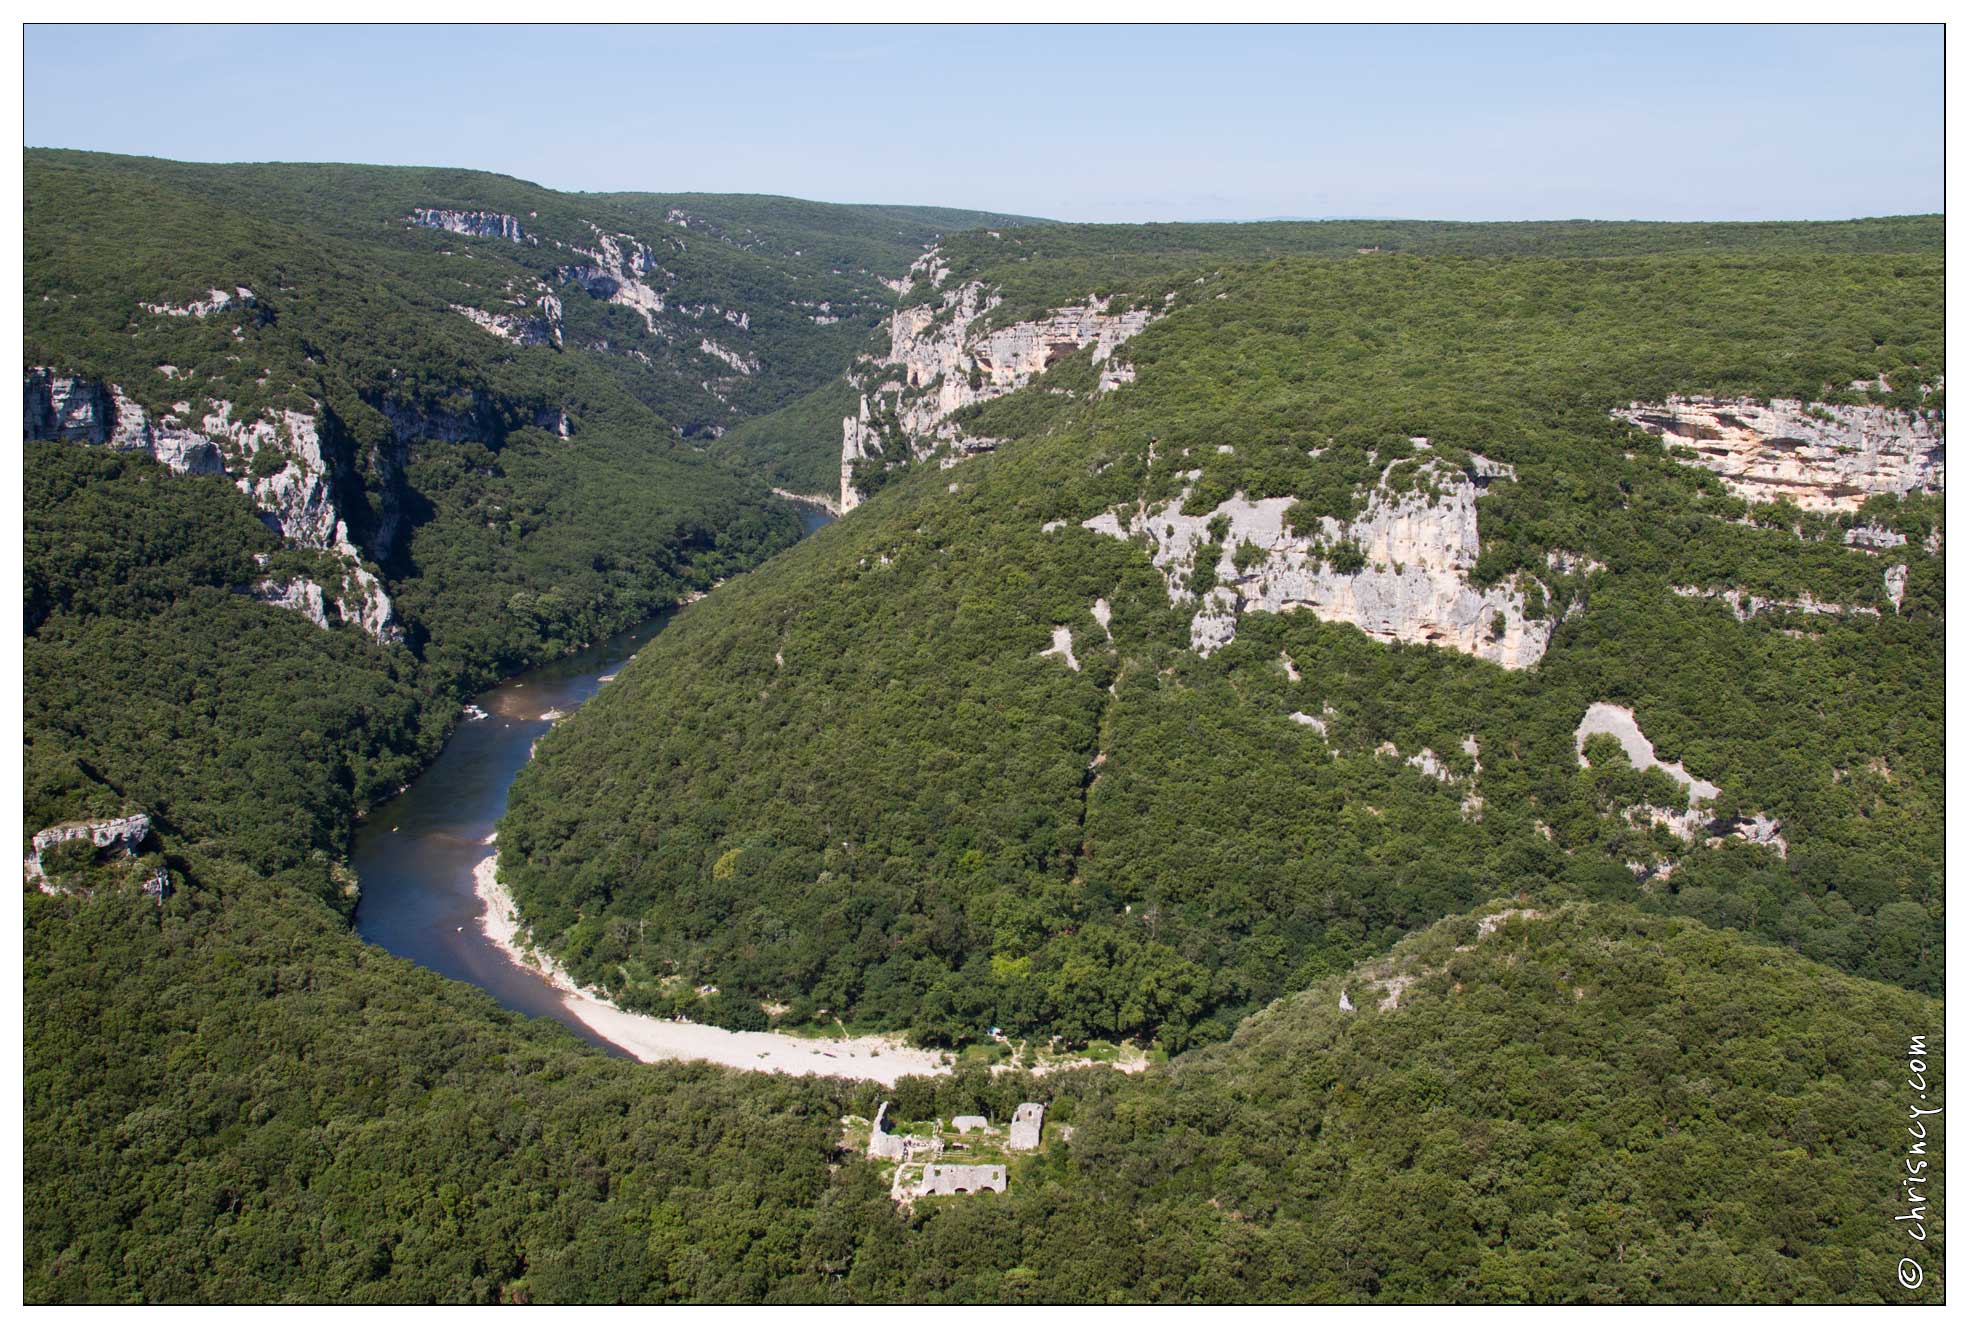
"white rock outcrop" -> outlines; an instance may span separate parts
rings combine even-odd
[[[579,281],[592,297],[627,307],[639,314],[652,334],[660,333],[657,317],[666,307],[663,295],[642,279],[652,274],[675,278],[660,266],[653,251],[630,234],[613,235],[591,225],[596,247],[590,249],[577,246],[571,251],[591,260],[587,263],[564,266],[556,270],[557,282]]]
[[[468,236],[486,238],[502,238],[515,243],[539,244],[538,239],[527,235],[522,228],[518,219],[512,215],[487,211],[420,207],[413,209],[407,220],[410,224]]]
[[[1614,737],[1621,745],[1630,763],[1638,770],[1659,769],[1686,788],[1690,806],[1716,798],[1722,792],[1717,785],[1695,778],[1679,763],[1665,763],[1658,758],[1653,745],[1641,731],[1631,708],[1618,706],[1605,702],[1591,704],[1574,732],[1578,764],[1583,768],[1590,766],[1584,751],[1588,740],[1595,735],[1604,734]]]
[[[127,816],[93,821],[72,821],[45,828],[32,835],[24,862],[25,876],[44,892],[54,893],[57,888],[46,873],[42,856],[46,850],[69,841],[87,839],[97,851],[117,849],[126,855],[134,855],[150,833],[151,823],[147,813],[138,812]]]
[[[451,309],[493,335],[522,347],[546,345],[559,346],[563,344],[562,307],[559,298],[551,293],[543,293],[530,305],[523,298],[512,301],[513,308],[492,312],[470,306],[452,305]]]
[[[1854,526],[1846,531],[1843,538],[1845,544],[1878,552],[1898,548],[1907,545],[1907,536],[1871,521]]]
[[[855,461],[899,446],[920,461],[946,448],[956,458],[993,448],[996,440],[965,438],[948,417],[965,407],[1016,392],[1060,360],[1091,346],[1102,392],[1134,380],[1133,370],[1116,362],[1113,352],[1159,315],[1148,309],[1110,310],[1110,301],[1090,295],[1086,302],[1056,309],[1041,318],[992,329],[984,325],[1002,298],[980,281],[943,291],[939,301],[897,310],[890,318],[888,353],[876,361],[858,413],[843,421],[843,484]],[[947,275],[933,251],[917,261],[904,293],[920,278],[938,288]],[[869,426],[871,394],[894,415],[898,437],[887,440]]]
[[[1044,318],[987,331],[972,330],[1001,300],[978,281],[945,293],[941,306],[923,305],[897,311],[890,320],[890,350],[885,364],[901,368],[905,388],[930,391],[907,401],[901,414],[902,425],[911,438],[931,436],[953,411],[1017,391],[1055,363],[1092,344],[1095,365],[1104,365],[1117,347],[1147,326],[1154,316],[1147,308],[1108,313],[1108,302],[1092,297],[1084,304],[1058,308]]]
[[[1778,821],[1759,813],[1733,819],[1716,819],[1707,806],[1723,792],[1717,785],[1692,775],[1681,762],[1661,762],[1652,744],[1641,731],[1631,709],[1600,701],[1590,705],[1575,731],[1576,756],[1582,769],[1590,765],[1584,752],[1589,739],[1598,734],[1608,734],[1618,740],[1630,764],[1639,770],[1659,769],[1686,789],[1686,805],[1677,809],[1640,804],[1625,809],[1625,818],[1631,825],[1662,826],[1679,839],[1692,843],[1701,836],[1712,848],[1732,836],[1769,848],[1783,857],[1789,851]]]
[[[225,460],[218,446],[211,440],[181,426],[174,416],[153,424],[145,410],[114,385],[38,367],[25,370],[24,437],[33,440],[54,440],[105,445],[119,451],[142,452],[181,474],[216,475],[225,472]]]
[[[1766,404],[1751,400],[1676,396],[1663,403],[1634,403],[1612,415],[1662,438],[1667,445],[1693,450],[1689,462],[1717,474],[1731,492],[1754,504],[1789,500],[1806,511],[1856,511],[1871,494],[1941,493],[1944,487],[1944,432],[1940,419],[1883,406],[1824,405],[1779,398]]]
[[[210,288],[205,299],[189,301],[182,305],[163,303],[142,302],[140,307],[150,313],[163,316],[202,318],[234,307],[251,308],[257,305],[257,299],[251,289],[241,286],[230,292],[219,288]]]
[[[1747,622],[1757,614],[1775,610],[1834,616],[1854,615],[1865,616],[1878,616],[1879,611],[1871,606],[1854,606],[1820,600],[1809,592],[1795,598],[1775,598],[1758,596],[1735,588],[1706,588],[1684,585],[1671,587],[1673,593],[1684,598],[1718,600],[1728,604],[1738,621]]]
[[[759,372],[762,363],[755,357],[731,350],[709,338],[702,338],[699,344],[699,350],[704,354],[712,357],[727,365],[741,375],[749,376]]]
[[[402,641],[390,600],[377,578],[366,570],[335,504],[333,467],[323,448],[316,416],[284,409],[271,418],[234,419],[231,402],[219,401],[192,428],[180,417],[192,409],[187,402],[155,422],[115,385],[59,374],[47,368],[30,368],[25,373],[24,433],[28,439],[72,441],[146,453],[179,474],[235,476],[235,487],[252,498],[262,520],[291,547],[333,553],[343,565],[343,585],[334,597],[341,616],[385,644]],[[260,597],[315,618],[320,602],[305,591],[292,592],[289,584]],[[281,464],[275,469],[254,465],[261,452],[272,448]]]
[[[322,628],[331,627],[327,613],[325,594],[321,586],[309,579],[297,577],[283,582],[265,580],[255,583],[251,594],[264,603],[296,612]]]
[[[1048,649],[1039,652],[1040,658],[1055,657],[1062,658],[1073,672],[1080,672],[1081,667],[1072,649],[1072,635],[1070,627],[1062,625],[1053,627],[1051,636],[1052,644]]]
[[[1529,668],[1543,656],[1553,626],[1527,616],[1524,592],[1512,586],[1475,587],[1469,579],[1480,553],[1475,482],[1471,474],[1432,465],[1426,486],[1398,493],[1377,488],[1360,514],[1346,523],[1322,516],[1317,534],[1297,535],[1285,523],[1293,497],[1248,500],[1240,493],[1201,516],[1186,516],[1181,497],[1154,509],[1117,510],[1085,520],[1085,528],[1126,540],[1145,536],[1173,603],[1197,603],[1191,630],[1191,647],[1205,656],[1235,638],[1239,614],[1308,611],[1324,620],[1351,624],[1380,641],[1443,646],[1514,669]],[[1192,591],[1200,549],[1212,543],[1212,524],[1223,530],[1214,567],[1216,585],[1199,597]],[[1357,549],[1361,567],[1344,573],[1334,566],[1345,548]],[[1242,548],[1248,561],[1241,571],[1236,564]]]

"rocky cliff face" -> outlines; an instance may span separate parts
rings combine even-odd
[[[1750,399],[1671,397],[1663,404],[1634,403],[1613,415],[1690,452],[1681,458],[1718,474],[1731,492],[1754,504],[1788,500],[1806,511],[1856,511],[1870,495],[1944,491],[1944,434],[1940,418],[1878,406],[1817,405],[1779,398],[1766,405]]]
[[[651,334],[663,335],[656,318],[666,307],[662,295],[642,279],[653,274],[674,282],[674,275],[662,268],[652,250],[633,236],[610,234],[591,226],[596,241],[593,248],[574,247],[573,252],[590,261],[557,268],[556,279],[560,282],[577,281],[594,297],[632,309],[643,318]]]
[[[501,238],[512,242],[538,245],[539,240],[526,234],[517,218],[507,214],[476,210],[464,210],[433,208],[415,208],[407,220],[411,224],[463,235],[485,238]]]
[[[1202,516],[1184,516],[1182,497],[1155,509],[1117,510],[1085,520],[1083,527],[1125,540],[1145,535],[1172,602],[1198,605],[1191,627],[1192,648],[1205,655],[1233,640],[1241,613],[1308,611],[1327,621],[1353,624],[1380,641],[1443,646],[1514,669],[1529,668],[1543,656],[1553,625],[1527,616],[1525,594],[1517,586],[1476,587],[1469,581],[1480,551],[1474,476],[1433,464],[1424,487],[1396,494],[1379,487],[1358,516],[1347,522],[1321,516],[1317,532],[1296,533],[1286,523],[1294,497],[1249,500],[1238,494]],[[1199,553],[1207,547],[1214,551],[1207,590],[1197,595]],[[1477,469],[1503,470],[1478,459]]]
[[[1728,604],[1738,621],[1746,622],[1758,614],[1773,611],[1785,611],[1816,615],[1842,616],[1847,615],[1878,616],[1879,610],[1870,606],[1858,606],[1820,600],[1809,592],[1794,598],[1762,597],[1733,587],[1707,588],[1688,585],[1670,587],[1674,594],[1685,598],[1718,600]],[[1895,570],[1890,569],[1884,581],[1891,598],[1895,589]],[[1905,565],[1896,565],[1904,588]]]
[[[242,286],[231,292],[217,288],[210,289],[205,299],[190,301],[182,305],[145,302],[139,306],[147,312],[162,316],[203,318],[232,308],[251,309],[257,307],[257,299],[251,290]]]
[[[342,583],[334,597],[340,616],[384,643],[402,641],[389,597],[375,576],[362,567],[362,552],[353,544],[334,497],[334,464],[323,448],[319,420],[313,415],[284,409],[271,418],[235,420],[231,402],[219,401],[192,427],[181,417],[192,410],[188,402],[156,421],[116,385],[65,375],[41,366],[25,372],[24,434],[27,439],[77,442],[145,453],[179,474],[233,476],[236,487],[252,499],[263,521],[291,547],[334,554],[343,567]],[[320,593],[294,592],[290,584],[270,594],[262,582],[260,596],[326,625]]]
[[[325,594],[321,586],[305,578],[293,578],[286,581],[263,580],[255,584],[251,593],[262,602],[299,613],[318,626],[326,628],[331,625],[326,611]]]
[[[561,302],[557,296],[543,290],[533,302],[518,297],[509,303],[514,307],[492,312],[468,306],[452,305],[451,309],[469,319],[487,332],[520,346],[562,346],[563,339]]]
[[[994,439],[965,439],[948,417],[962,408],[1018,391],[1057,362],[1091,345],[1102,392],[1134,380],[1133,370],[1114,361],[1114,350],[1158,316],[1148,309],[1109,310],[1109,302],[1090,296],[1086,303],[1058,308],[1045,317],[988,330],[982,324],[1002,299],[981,281],[944,291],[938,300],[896,311],[890,318],[888,351],[860,376],[865,392],[858,414],[843,421],[843,507],[859,503],[848,476],[857,460],[904,450],[919,461],[944,450],[957,457],[995,447]],[[921,282],[936,290],[947,276],[933,251],[917,262],[902,290],[905,295]],[[894,436],[887,437],[871,427],[870,396],[896,421]]]
[[[32,835],[24,862],[24,877],[46,893],[54,894],[62,888],[47,873],[44,857],[47,850],[75,840],[87,840],[99,854],[108,851],[134,856],[150,834],[151,822],[147,813],[139,812],[125,816],[94,821],[72,821],[45,828]]]
[[[25,370],[24,433],[28,439],[66,441],[107,445],[119,451],[143,452],[180,474],[217,475],[225,471],[223,454],[213,441],[183,426],[174,415],[154,424],[142,408],[115,385],[68,375],[43,367]]]
[[[868,400],[865,395],[860,399],[858,413],[843,419],[843,439],[841,451],[839,510],[842,516],[859,505],[863,498],[853,483],[853,473],[857,463],[867,458],[879,457],[882,453],[880,435],[871,426]]]

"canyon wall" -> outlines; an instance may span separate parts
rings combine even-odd
[[[841,503],[848,510],[861,500],[850,475],[857,461],[874,457],[926,459],[942,451],[951,460],[994,448],[997,440],[965,436],[949,417],[964,408],[1018,391],[1061,360],[1091,346],[1093,362],[1100,371],[1098,391],[1107,391],[1133,380],[1133,369],[1115,362],[1114,351],[1159,315],[1148,308],[1110,311],[1110,301],[1090,296],[1084,303],[1056,308],[1040,318],[992,328],[989,317],[1002,298],[983,282],[970,282],[943,292],[937,300],[896,310],[889,321],[887,350],[849,376],[864,391],[857,414],[843,419]],[[919,259],[901,290],[905,297],[921,280],[936,290],[947,276],[934,251]],[[874,418],[894,421],[885,428],[871,423]]]
[[[309,581],[260,582],[250,589],[257,597],[327,626],[325,605],[332,600],[341,618],[388,645],[403,640],[390,599],[377,578],[366,569],[335,501],[335,465],[324,449],[317,416],[285,409],[257,419],[234,419],[232,403],[219,400],[193,425],[184,420],[193,408],[185,401],[157,420],[116,385],[33,366],[24,372],[24,435],[27,439],[83,443],[147,455],[180,475],[226,476],[253,501],[262,521],[290,547],[332,554],[341,566],[340,582],[331,592]]]
[[[1612,415],[1663,439],[1677,458],[1716,473],[1731,492],[1754,504],[1788,500],[1805,511],[1852,512],[1874,494],[1941,493],[1944,486],[1944,426],[1938,417],[1881,406],[1823,405],[1778,398],[1766,404],[1754,400],[1675,396],[1662,403],[1633,403]]]
[[[1543,656],[1553,624],[1527,616],[1525,593],[1515,585],[1475,586],[1470,579],[1480,551],[1476,501],[1479,480],[1509,473],[1478,457],[1473,474],[1432,463],[1422,474],[1426,485],[1398,493],[1379,486],[1357,516],[1345,522],[1323,515],[1312,529],[1293,531],[1286,516],[1297,500],[1290,496],[1250,500],[1239,494],[1198,517],[1183,514],[1186,494],[1151,510],[1145,503],[1084,520],[1084,528],[1126,540],[1145,535],[1172,602],[1198,605],[1191,624],[1191,647],[1205,656],[1235,639],[1240,614],[1308,611],[1327,621],[1352,624],[1379,641],[1444,646],[1515,670],[1531,667]],[[1210,558],[1199,577],[1199,558],[1207,549]]]

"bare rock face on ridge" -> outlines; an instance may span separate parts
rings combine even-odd
[[[890,318],[888,352],[873,366],[878,372],[855,382],[864,391],[856,414],[843,419],[841,504],[846,511],[862,501],[852,481],[856,461],[890,454],[898,444],[920,461],[947,447],[955,458],[993,448],[996,440],[963,438],[949,418],[964,407],[1019,391],[1060,360],[1092,345],[1100,392],[1134,380],[1133,370],[1113,360],[1113,351],[1159,316],[1149,309],[1110,310],[1108,301],[1090,295],[1086,303],[1058,308],[1041,318],[990,330],[981,326],[1002,299],[981,281],[944,291],[939,301],[899,309]],[[916,263],[905,293],[919,276],[937,288],[945,275],[934,250]],[[887,438],[872,422],[871,398],[894,416],[900,439]]]
[[[1553,625],[1527,616],[1524,592],[1513,585],[1478,588],[1469,581],[1480,551],[1476,505],[1477,485],[1470,475],[1433,465],[1427,487],[1399,493],[1377,488],[1360,515],[1347,522],[1321,516],[1318,533],[1296,534],[1286,522],[1294,497],[1248,500],[1240,493],[1202,516],[1185,516],[1181,497],[1154,509],[1104,513],[1081,523],[1085,528],[1126,540],[1144,534],[1150,542],[1152,561],[1163,574],[1172,603],[1198,603],[1191,631],[1191,647],[1204,656],[1235,639],[1238,616],[1244,613],[1309,611],[1324,620],[1351,624],[1380,641],[1443,646],[1513,669],[1529,668],[1543,656]],[[1195,591],[1199,550],[1213,543],[1212,524],[1223,532],[1214,569],[1216,584],[1199,596]],[[1254,545],[1260,557],[1238,570],[1239,549]],[[1357,549],[1358,569],[1341,571],[1353,562],[1337,551]],[[1478,468],[1505,475],[1509,471],[1477,459]]]
[[[1766,405],[1747,398],[1670,397],[1664,404],[1635,403],[1612,414],[1694,454],[1683,459],[1719,475],[1731,492],[1754,504],[1788,500],[1805,511],[1852,512],[1874,494],[1941,493],[1944,486],[1944,430],[1940,419],[1882,406],[1823,405],[1778,398]]]
[[[508,214],[485,211],[436,208],[415,208],[407,219],[411,224],[479,238],[501,238],[516,243],[538,244],[538,239],[526,235],[517,218]]]
[[[323,449],[316,416],[285,409],[266,419],[235,420],[230,402],[220,401],[191,428],[176,411],[155,421],[116,385],[65,375],[41,366],[25,370],[24,436],[31,440],[76,442],[144,453],[180,475],[236,475],[235,486],[251,497],[263,521],[292,548],[332,553],[343,566],[343,584],[334,598],[340,615],[382,643],[395,644],[403,640],[390,599],[377,578],[365,568],[334,500],[332,464]],[[252,589],[256,596],[326,626],[321,590],[262,582]],[[266,449],[282,463],[276,470],[254,464]]]

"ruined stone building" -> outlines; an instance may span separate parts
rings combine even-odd
[[[1008,1146],[1013,1151],[1029,1151],[1039,1148],[1044,1111],[1044,1105],[1028,1102],[1018,1105],[1011,1122]]]
[[[889,1104],[885,1101],[880,1106],[872,1122],[867,1157],[908,1162],[926,1157],[940,1157],[942,1152],[941,1139],[891,1134],[882,1126]]]
[[[925,1167],[922,1177],[905,1191],[908,1196],[972,1194],[988,1190],[1003,1194],[1008,1188],[1005,1165],[965,1165],[931,1164]]]

